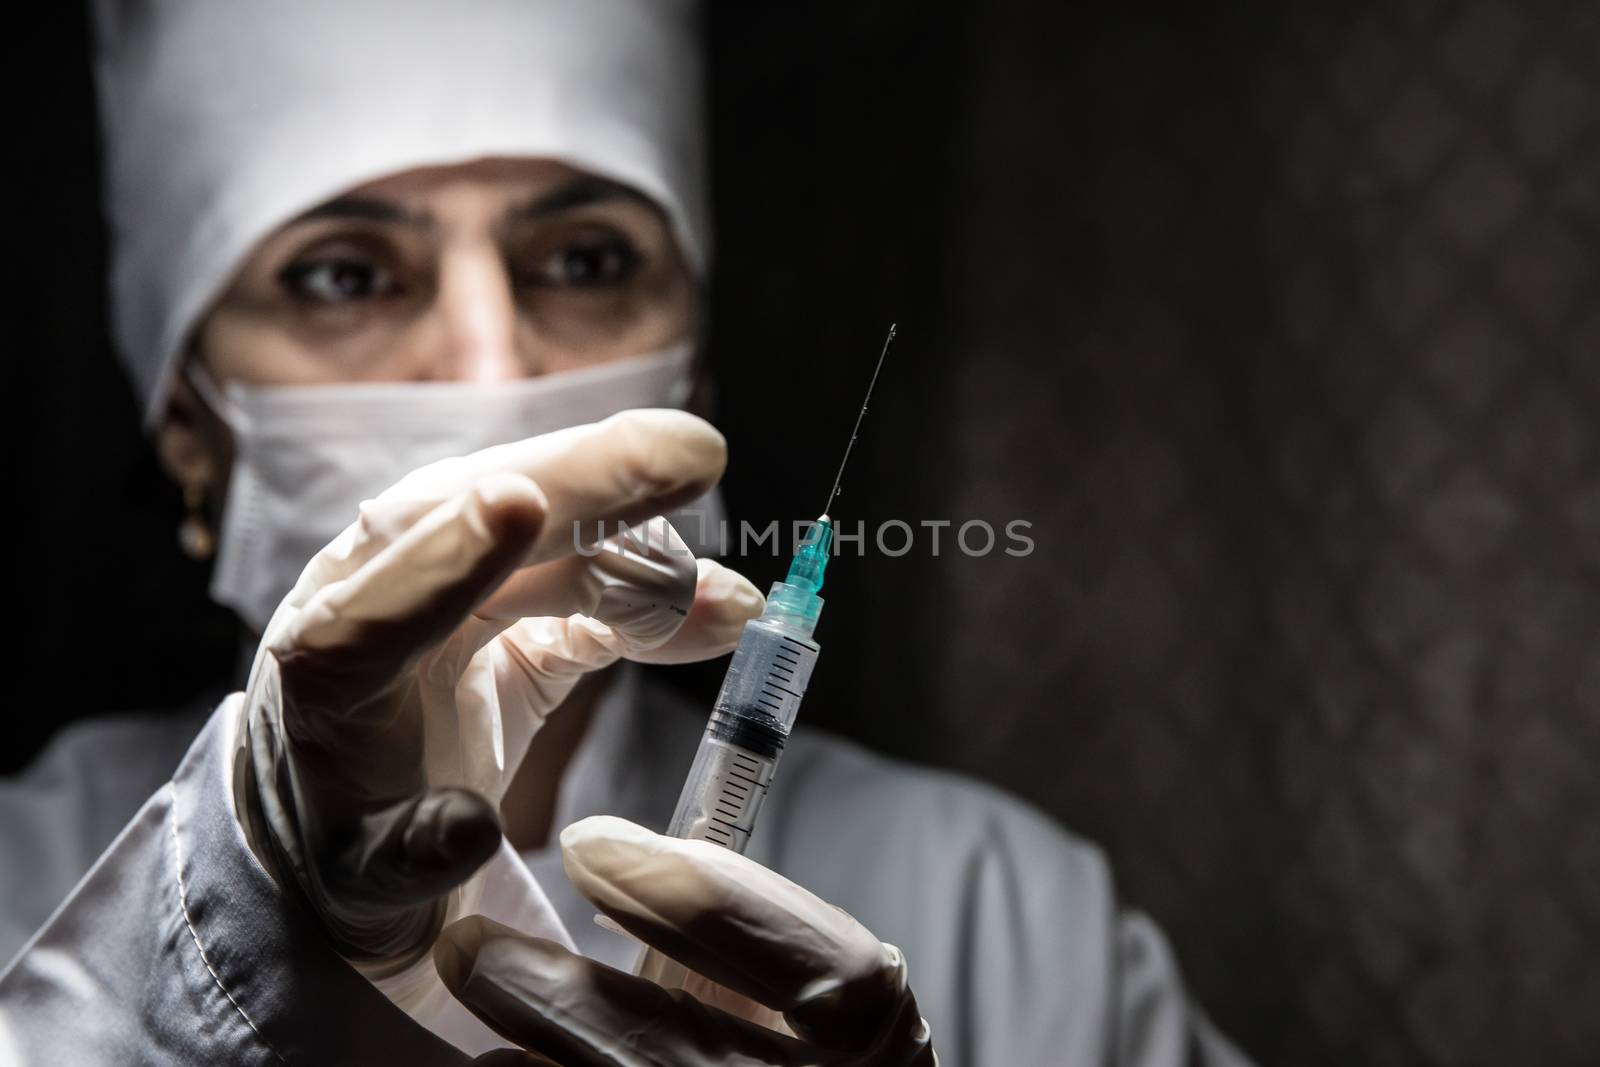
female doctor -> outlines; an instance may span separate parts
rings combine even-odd
[[[1145,918],[1120,912],[1100,854],[994,789],[890,762],[811,731],[794,739],[749,858],[648,832],[668,816],[703,722],[629,665],[725,654],[762,600],[747,580],[688,550],[714,524],[724,442],[689,405],[699,297],[708,266],[693,10],[676,0],[281,1],[271,5],[97,0],[97,75],[104,129],[116,334],[162,462],[191,504],[181,537],[195,555],[217,552],[213,590],[256,634],[236,691],[199,715],[93,723],[66,731],[22,778],[0,787],[0,887],[9,965],[0,978],[0,1063],[354,1063],[771,1064],[1160,1064],[1242,1062],[1186,1000],[1165,942]],[[685,998],[625,973],[642,940],[698,971]],[[636,535],[594,544],[621,522]]]

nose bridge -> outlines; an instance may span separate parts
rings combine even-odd
[[[446,248],[440,260],[436,312],[442,319],[444,338],[438,373],[441,378],[461,380],[501,380],[519,377],[523,372],[516,347],[517,329],[517,308],[509,273],[493,240],[474,240]]]

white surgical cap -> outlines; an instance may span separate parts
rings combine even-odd
[[[241,3],[222,0],[93,0],[96,37],[95,69],[104,135],[107,213],[112,230],[111,294],[114,338],[143,401],[147,427],[159,419],[188,334],[253,246],[277,227],[315,205],[365,182],[415,167],[506,156],[551,158],[636,188],[660,204],[694,270],[704,272],[708,240],[703,175],[698,29],[693,0],[281,0]]]

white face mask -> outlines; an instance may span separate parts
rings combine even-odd
[[[189,378],[234,434],[235,456],[221,523],[219,550],[210,593],[260,633],[313,555],[356,518],[359,506],[413,470],[435,461],[601,419],[630,408],[683,407],[689,391],[690,347],[685,344],[657,353],[530,379],[490,382],[393,382],[257,388],[230,383],[220,391],[200,367],[193,367]],[[723,515],[716,489],[671,517],[687,545],[700,556],[714,550]]]

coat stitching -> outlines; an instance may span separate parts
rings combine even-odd
[[[176,784],[169,782],[165,788],[169,794],[176,877],[180,910],[187,928],[203,963],[218,988],[265,1047],[280,1062],[288,1063],[287,1059],[268,1041],[228,989],[207,955],[190,916],[182,867],[183,857],[177,828],[178,814]]]

